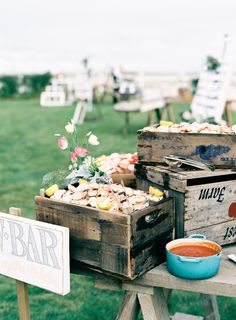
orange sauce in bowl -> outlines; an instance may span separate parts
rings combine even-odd
[[[218,253],[217,251],[209,247],[198,245],[194,245],[188,244],[190,245],[183,245],[169,249],[169,252],[173,253],[173,254],[181,256],[194,257],[205,257],[214,255]]]

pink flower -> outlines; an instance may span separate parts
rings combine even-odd
[[[68,145],[68,141],[67,141],[66,137],[62,136],[62,137],[58,139],[58,147],[62,150],[63,150],[67,149]]]
[[[77,157],[85,157],[88,153],[89,155],[89,151],[86,149],[82,147],[78,147],[80,146],[76,147],[74,150],[74,154],[75,153]]]
[[[73,163],[77,161],[77,156],[75,152],[71,152],[70,156],[71,160]]]

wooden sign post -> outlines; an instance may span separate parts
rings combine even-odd
[[[29,320],[30,318],[30,312],[28,296],[28,288],[27,284],[21,281],[17,280],[16,279],[17,296],[18,300],[19,316],[20,320]],[[9,213],[16,216],[21,216],[21,210],[20,208],[16,208],[12,207],[9,209]]]
[[[17,208],[9,208],[10,215],[5,213],[0,213],[0,274],[16,279],[17,294],[18,298],[19,314],[20,320],[30,320],[30,315],[28,297],[28,291],[27,284],[31,284],[56,293],[64,295],[70,291],[69,245],[69,229],[64,227],[28,219],[21,217],[21,210]]]

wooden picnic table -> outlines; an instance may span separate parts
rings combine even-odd
[[[170,316],[168,312],[167,302],[167,298],[172,290],[180,290],[200,293],[203,302],[206,315],[205,319],[210,320],[215,320],[220,319],[216,298],[216,296],[224,296],[236,298],[236,264],[228,259],[227,255],[231,253],[236,253],[236,244],[223,247],[222,259],[219,273],[214,277],[204,280],[189,280],[178,278],[170,274],[167,270],[166,263],[161,264],[148,272],[132,281],[128,280],[121,280],[90,270],[84,270],[76,264],[72,264],[72,273],[88,275],[94,277],[95,286],[99,288],[113,290],[125,290],[126,293],[118,315],[117,320],[136,320],[140,309],[141,309],[144,320],[169,320]],[[203,317],[192,316],[188,316],[181,313],[172,317],[173,320],[198,319],[203,319]]]

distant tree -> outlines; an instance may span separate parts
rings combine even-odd
[[[25,75],[22,80],[22,84],[28,87],[30,91],[31,92],[36,95],[40,93],[44,90],[45,86],[48,85],[52,77],[52,76],[48,71],[47,73],[41,74]]]
[[[10,97],[16,94],[18,90],[18,78],[15,76],[9,76],[5,75],[7,76],[1,76],[0,79],[1,86],[0,87],[0,97],[1,97],[5,98]]]

